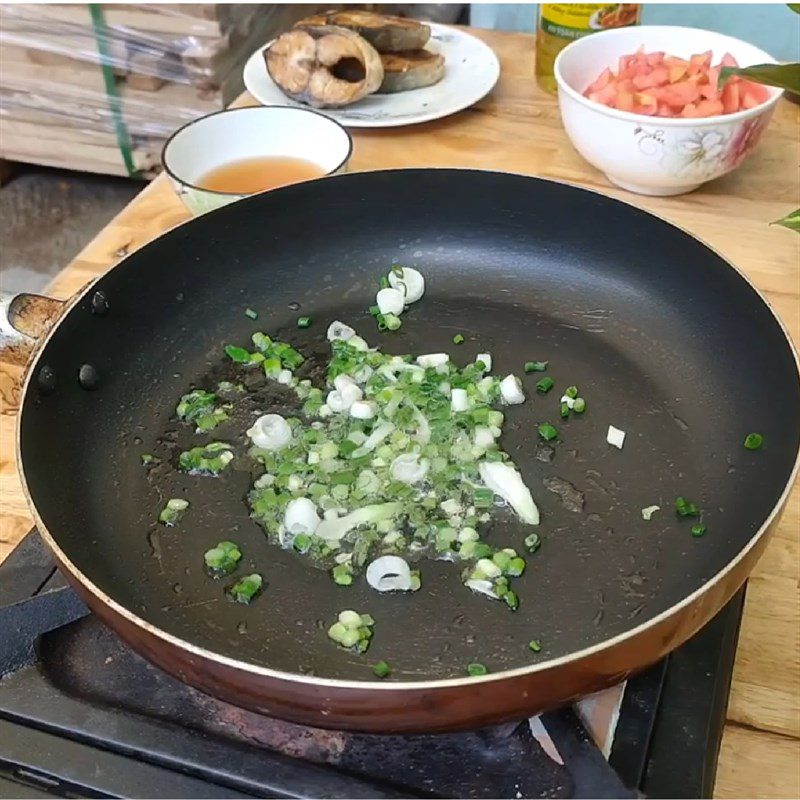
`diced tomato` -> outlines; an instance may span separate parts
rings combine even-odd
[[[620,90],[617,95],[614,101],[614,105],[618,110],[627,111],[633,111],[634,105],[634,95],[631,91]]]
[[[671,64],[668,68],[668,79],[669,83],[674,83],[682,79],[686,75],[688,68],[688,64],[684,63],[680,64]]]
[[[723,113],[727,114],[737,112],[740,107],[740,83],[729,79],[725,84],[723,88],[721,97],[723,106]]]
[[[765,102],[769,97],[769,92],[766,87],[748,80],[742,80],[742,91],[752,95],[756,99],[758,103]]]
[[[722,67],[736,67],[738,62],[727,52],[718,65],[712,66],[713,51],[695,54],[687,60],[661,52],[645,53],[643,45],[635,53],[619,56],[617,74],[610,69],[603,70],[583,94],[591,100],[621,110],[649,116],[697,118],[734,113],[743,109],[754,108],[769,99],[770,93],[764,86],[733,76],[727,79],[721,90],[718,86]]]
[[[637,76],[633,78],[633,84],[636,89],[640,90],[644,90],[662,85],[668,81],[668,69],[665,67],[655,67],[647,74]]]
[[[594,93],[606,87],[610,83],[614,76],[610,69],[606,68],[594,82],[587,88],[587,93]]]
[[[712,100],[706,99],[698,102],[696,108],[697,116],[704,117],[713,116],[722,114],[724,109],[722,101],[716,99]]]

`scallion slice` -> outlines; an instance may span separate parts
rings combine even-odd
[[[558,437],[558,431],[554,426],[548,423],[542,423],[538,425],[538,432],[541,438],[546,441],[552,441]]]
[[[477,662],[473,662],[468,664],[466,670],[468,675],[472,677],[476,677],[483,676],[488,674],[488,670],[484,664]]]
[[[746,436],[744,443],[744,447],[749,450],[755,450],[760,449],[763,443],[763,436],[758,433],[751,433]]]
[[[538,381],[536,385],[537,391],[543,394],[548,392],[554,387],[554,381],[551,377],[547,376]]]
[[[524,364],[524,373],[541,372],[547,369],[549,362],[547,361],[529,361]]]

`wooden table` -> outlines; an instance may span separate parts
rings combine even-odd
[[[573,151],[562,128],[555,99],[539,90],[534,82],[534,41],[530,35],[477,31],[501,57],[502,75],[494,92],[475,107],[444,120],[408,128],[356,131],[352,169],[437,166],[491,168],[560,179],[595,188],[654,212],[699,236],[746,272],[786,323],[795,341],[800,341],[800,236],[767,224],[800,205],[800,108],[782,100],[760,148],[741,169],[689,195],[676,198],[646,198],[615,189]],[[715,791],[717,797],[796,797],[800,795],[800,492],[796,485],[786,513],[749,585]],[[95,238],[53,281],[51,293],[64,299],[126,255],[169,228],[186,220],[189,216],[163,176],[152,183]],[[0,561],[32,525],[17,476],[14,458],[14,420],[18,405],[18,369],[0,363]]]

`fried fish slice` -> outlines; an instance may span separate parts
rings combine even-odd
[[[361,37],[349,30],[332,26],[310,26],[302,29],[294,29],[279,36],[265,52],[266,67],[273,81],[291,98],[315,107],[339,107],[349,105],[376,91],[383,81],[383,69],[378,52]]]
[[[416,50],[407,52],[382,54],[381,59],[384,71],[384,78],[378,93],[393,93],[406,91],[433,85],[437,83],[442,79],[445,69],[445,61],[444,57],[426,50]]]
[[[430,38],[431,30],[429,26],[415,20],[395,16],[385,15],[359,10],[344,10],[340,11],[330,11],[314,15],[299,21],[294,27],[303,28],[307,26],[332,25],[349,29],[360,35],[381,53],[409,51],[422,49]]]

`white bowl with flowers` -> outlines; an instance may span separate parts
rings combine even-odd
[[[688,61],[692,55],[711,51],[713,64],[718,64],[728,53],[741,66],[777,63],[771,56],[759,48],[727,35],[699,29],[674,26],[641,26],[609,30],[581,38],[568,45],[556,59],[555,70],[562,121],[572,144],[586,160],[605,174],[612,183],[636,193],[662,196],[686,193],[737,168],[755,148],[768,123],[783,90],[764,86],[760,95],[763,101],[742,110],[702,117],[677,117],[635,113],[597,102],[583,95],[605,69],[618,70],[621,58],[643,48],[644,53],[663,53]]]

